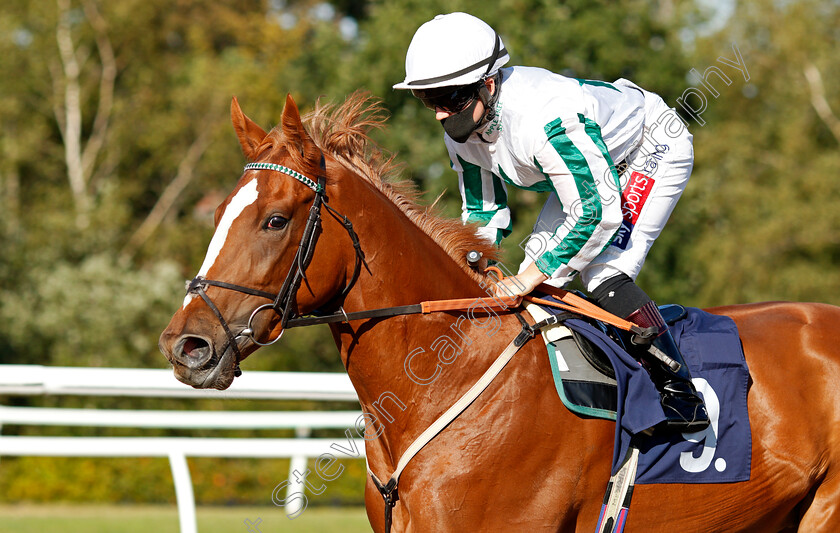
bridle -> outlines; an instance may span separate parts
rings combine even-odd
[[[257,170],[270,170],[280,172],[297,180],[315,192],[315,198],[311,207],[300,243],[280,290],[276,294],[269,292],[223,281],[211,280],[199,275],[187,283],[187,294],[198,294],[217,318],[227,337],[228,343],[222,354],[231,346],[236,356],[235,376],[242,375],[239,366],[242,356],[237,339],[245,336],[260,347],[277,343],[287,328],[309,324],[297,312],[297,293],[303,280],[308,282],[305,272],[313,258],[315,247],[322,230],[321,219],[321,207],[325,208],[327,212],[342,224],[352,241],[355,253],[355,262],[354,271],[350,281],[339,294],[333,298],[339,300],[348,294],[358,280],[362,264],[370,273],[357,235],[350,220],[329,205],[326,193],[326,167],[324,155],[320,155],[320,169],[317,182],[290,168],[272,163],[252,163],[245,165],[244,171]],[[205,292],[209,285],[271,300],[271,303],[260,305],[252,312],[245,327],[235,335],[219,309]],[[257,339],[253,323],[258,313],[271,310],[280,315],[282,331],[275,339],[264,343]],[[347,315],[340,306],[340,313],[319,317],[329,322],[346,319]]]

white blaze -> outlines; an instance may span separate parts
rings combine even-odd
[[[239,190],[227,206],[211,241],[208,248],[206,256],[197,276],[206,276],[207,273],[214,264],[226,241],[229,230],[233,223],[247,206],[253,203],[258,197],[256,177]],[[184,308],[188,305],[194,296],[194,294],[187,294],[183,303]]]

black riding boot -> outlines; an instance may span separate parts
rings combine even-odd
[[[657,327],[661,333],[648,345],[639,345],[642,360],[661,396],[661,403],[667,419],[661,424],[668,430],[688,433],[704,430],[709,424],[709,418],[703,401],[699,396],[691,381],[689,370],[655,303],[651,301],[629,315],[626,319],[642,327]]]

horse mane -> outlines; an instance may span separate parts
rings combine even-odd
[[[478,234],[478,224],[465,224],[460,220],[442,216],[438,203],[439,197],[430,205],[424,206],[419,203],[420,192],[413,182],[398,177],[404,165],[396,162],[396,156],[385,151],[374,143],[367,133],[373,129],[382,128],[387,118],[387,113],[382,106],[380,100],[363,91],[355,91],[340,105],[318,101],[314,109],[302,117],[303,123],[317,146],[381,192],[403,212],[413,223],[429,236],[476,281],[482,281],[485,275],[474,272],[466,263],[465,256],[470,250],[480,251],[486,259],[497,259],[499,254],[497,248]]]

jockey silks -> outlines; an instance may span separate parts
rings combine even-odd
[[[646,204],[652,204],[660,181],[681,184],[681,192],[691,168],[690,136],[684,127],[679,130],[681,150],[671,150],[671,155],[680,157],[678,176],[669,176],[667,156],[653,173],[642,161],[646,126],[656,122],[658,115],[669,110],[660,97],[622,79],[612,83],[563,77],[540,68],[514,67],[501,69],[502,81],[494,120],[462,144],[444,136],[453,168],[458,173],[464,221],[481,223],[482,234],[497,243],[511,231],[511,216],[507,205],[506,184],[550,194],[532,235],[525,246],[527,258],[522,268],[535,261],[552,285],[562,286],[581,271],[586,284],[623,271],[634,279],[653,240],[657,237],[679,195],[668,190],[668,205],[656,210],[658,215],[645,215],[642,204],[634,206],[633,223],[651,233],[651,224],[659,227],[645,239],[633,240],[627,234],[628,226],[624,224],[623,249],[609,246],[619,236],[628,214],[622,206],[628,198],[621,198],[633,170],[645,174],[634,181],[650,186],[645,191]],[[631,169],[619,176],[615,163],[632,162]],[[629,253],[630,258],[617,265],[615,252]],[[614,248],[612,255],[603,261],[601,255],[609,248]],[[601,265],[596,269],[585,272],[593,264]],[[688,165],[681,159],[688,154]]]

